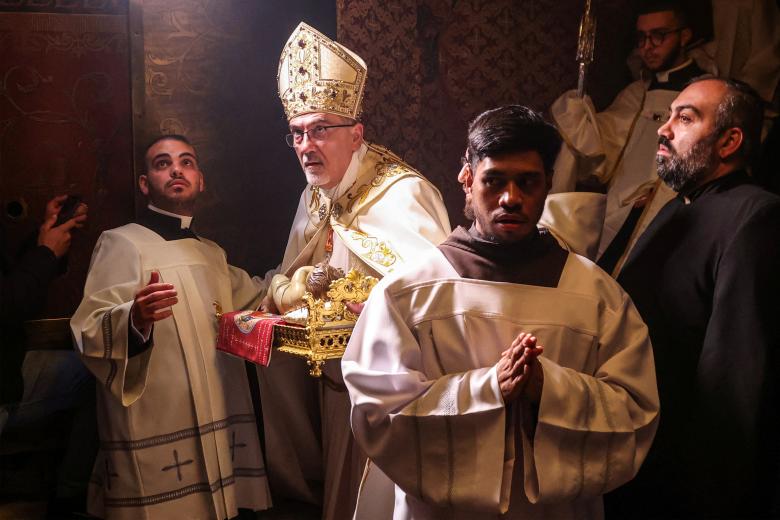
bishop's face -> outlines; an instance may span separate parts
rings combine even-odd
[[[515,243],[529,236],[535,229],[543,210],[546,197],[551,185],[551,177],[546,175],[541,157],[537,151],[525,151],[501,155],[496,157],[486,157],[477,164],[474,172],[466,177],[465,187],[468,205],[473,213],[476,229],[485,238],[498,243]]]
[[[205,190],[205,183],[200,169],[195,151],[192,146],[174,139],[164,139],[151,146],[146,155],[147,172],[139,177],[139,186],[143,194],[147,196],[152,204],[156,207],[182,215],[192,216],[196,199]]]
[[[360,146],[363,141],[363,125],[347,118],[327,113],[313,113],[299,116],[290,120],[289,127],[294,139],[293,147],[309,184],[327,189],[335,188],[344,176],[354,153]]]

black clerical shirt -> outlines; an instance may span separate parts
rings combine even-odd
[[[167,241],[191,238],[198,239],[197,235],[192,231],[191,224],[185,228],[182,228],[182,222],[181,218],[163,214],[148,208],[144,208],[138,216],[137,223],[155,232]]]
[[[713,518],[776,517],[780,454],[777,441],[780,413],[780,322],[776,300],[780,291],[780,198],[754,185],[746,172],[736,172],[710,182],[694,192],[673,199],[660,212],[637,243],[617,280],[632,298],[649,329],[654,351],[661,406],[661,420],[655,442],[636,479],[606,498],[607,514],[617,518]]]
[[[686,87],[689,82],[697,77],[704,75],[705,71],[698,66],[695,61],[691,59],[689,63],[681,68],[654,74],[648,87],[648,90],[665,89],[663,90],[681,91]]]

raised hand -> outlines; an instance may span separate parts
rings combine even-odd
[[[136,329],[145,336],[150,334],[153,323],[169,317],[173,314],[171,307],[178,303],[177,292],[172,284],[159,282],[159,273],[153,270],[147,285],[136,294],[131,311],[132,322]]]

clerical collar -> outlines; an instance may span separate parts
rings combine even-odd
[[[149,210],[153,211],[160,214],[179,219],[180,221],[180,229],[189,229],[191,225],[193,217],[180,215],[158,208],[152,204],[150,202],[147,206]]]
[[[669,76],[673,73],[681,70],[687,67],[693,63],[693,58],[689,58],[685,62],[677,66],[667,70],[656,72],[655,76],[658,82],[665,83],[669,82]]]
[[[347,192],[357,179],[360,164],[368,151],[368,146],[363,142],[360,147],[353,153],[351,161],[342,179],[335,187],[328,189],[322,189],[323,194],[331,200],[335,200],[340,196]]]
[[[690,57],[688,60],[676,67],[663,71],[658,72],[653,76],[647,90],[654,90],[658,89],[676,91],[680,91],[684,89],[691,80],[705,73]]]
[[[199,240],[191,228],[184,228],[182,225],[182,216],[170,213],[152,206],[147,206],[147,208],[142,209],[136,217],[136,223],[143,226],[160,235],[164,240],[169,241],[180,240],[189,238]]]
[[[752,182],[751,176],[744,170],[736,170],[727,174],[712,180],[704,184],[685,194],[678,195],[682,200],[685,205],[690,204],[708,193],[712,192],[721,191],[746,182]]]

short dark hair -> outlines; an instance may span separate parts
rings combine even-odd
[[[160,142],[168,140],[172,140],[181,142],[189,146],[193,146],[189,139],[185,136],[180,134],[166,134],[164,135],[160,135],[156,137],[148,143],[144,150],[144,155],[146,155],[151,148]]]
[[[186,136],[178,134],[167,134],[165,135],[160,135],[156,137],[148,143],[144,150],[144,161],[146,161],[146,157],[150,149],[154,146],[160,142],[167,140],[172,140],[181,142],[189,146],[194,148],[192,144]],[[147,163],[146,165],[147,169],[149,166]]]
[[[673,12],[681,28],[689,27],[689,23],[687,10],[681,1],[669,0],[643,0],[639,5],[637,11],[637,18],[642,15],[660,12],[669,11]]]
[[[752,164],[756,158],[760,149],[764,110],[766,104],[755,90],[749,84],[735,79],[705,76],[696,78],[687,83],[689,85],[708,80],[720,82],[726,87],[726,91],[716,110],[714,135],[719,136],[728,129],[736,127],[742,129],[743,139],[742,144],[737,152],[738,156],[744,158],[748,164]]]
[[[554,126],[547,122],[541,114],[527,107],[520,105],[509,105],[482,112],[469,124],[466,158],[474,170],[480,161],[487,157],[493,157],[516,152],[535,151],[540,155],[547,175],[552,174],[553,166],[562,142],[559,132]]]

